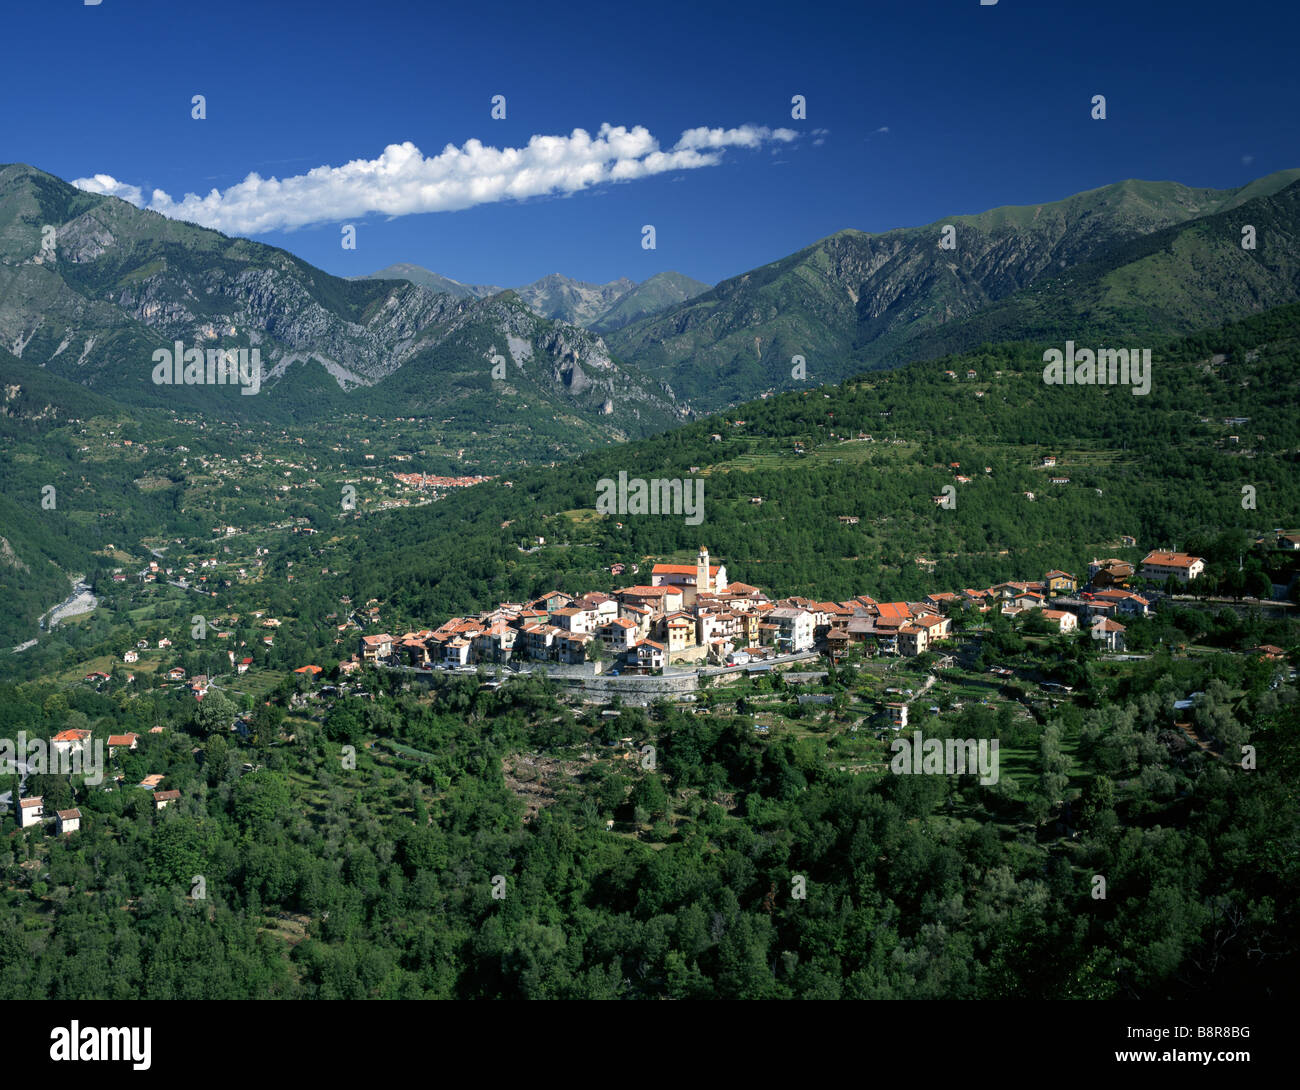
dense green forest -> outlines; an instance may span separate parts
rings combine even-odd
[[[77,790],[83,828],[66,839],[9,832],[0,856],[0,979],[11,998],[385,997],[1094,998],[1294,995],[1297,945],[1297,702],[1236,655],[1180,663],[1163,656],[1110,680],[1098,674],[1089,700],[1017,729],[1029,756],[1024,775],[981,788],[973,777],[848,775],[825,765],[816,737],[758,737],[728,703],[703,716],[662,705],[609,718],[568,706],[540,679],[488,690],[471,677],[445,682],[425,697],[368,677],[372,699],[340,698],[324,713],[284,712],[291,686],[252,716],[246,741],[218,727],[228,709],[159,693],[113,697],[37,684],[0,691],[4,735],[85,724],[96,733],[169,725],[110,766],[125,777],[118,791]],[[599,761],[557,783],[554,800],[522,826],[523,804],[502,778],[509,755],[522,752],[572,759],[624,736],[657,747],[658,763]],[[1193,725],[1229,753],[1253,745],[1255,769],[1181,743],[1170,725],[1170,700],[1199,689]],[[979,705],[924,727],[933,736],[1011,738],[1007,720]],[[157,813],[147,792],[127,787],[147,771],[164,771],[183,799]],[[765,679],[726,699],[784,699],[782,682]],[[67,779],[36,784],[54,807],[73,802]]]

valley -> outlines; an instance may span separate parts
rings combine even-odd
[[[83,192],[29,167],[0,168],[0,253],[15,273],[0,310],[0,596],[0,715],[6,731],[101,761],[102,781],[24,763],[2,770],[0,979],[11,996],[38,998],[1155,999],[1286,995],[1297,948],[1294,914],[1300,627],[1300,288],[1291,254],[1300,182],[1287,170],[1230,191],[1126,181],[1052,204],[953,217],[955,252],[933,246],[943,224],[876,234],[848,230],[713,287],[668,272],[595,284],[554,274],[517,289],[464,284],[407,262],[345,280],[284,252]],[[177,342],[259,358],[257,391],[147,377]],[[1224,248],[1242,215],[1259,224],[1263,251]],[[1131,345],[1127,375],[1077,370]],[[979,767],[926,763],[944,749],[981,755]],[[57,219],[57,259],[38,250],[42,219]],[[634,503],[639,486],[681,503]]]

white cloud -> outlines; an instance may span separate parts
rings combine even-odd
[[[142,188],[119,182],[108,174],[97,174],[90,178],[77,179],[73,184],[83,190],[95,194],[116,196],[138,207],[143,206]]]
[[[223,191],[213,189],[205,196],[188,192],[180,201],[156,188],[146,203],[141,190],[102,173],[72,183],[87,192],[111,194],[175,219],[187,220],[232,234],[253,234],[358,218],[372,212],[392,216],[465,209],[480,204],[580,191],[604,183],[632,180],[666,172],[718,165],[727,148],[757,148],[771,142],[788,143],[798,138],[796,131],[748,125],[730,129],[700,127],[686,131],[673,148],[664,152],[647,128],[602,125],[595,137],[579,128],[567,136],[535,135],[521,148],[493,148],[473,138],[460,147],[448,144],[439,154],[428,158],[411,142],[387,146],[378,158],[315,168],[304,174],[281,179],[253,174]]]

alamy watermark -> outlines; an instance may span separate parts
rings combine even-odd
[[[25,732],[19,732],[16,740],[0,737],[0,774],[83,775],[88,786],[97,786],[104,781],[104,743],[102,739],[80,739],[69,742],[48,742],[39,738],[28,738]]]
[[[924,739],[921,730],[916,730],[910,740],[905,737],[896,738],[891,744],[891,750],[894,754],[890,767],[893,774],[945,774],[949,775],[978,774],[981,785],[987,786],[997,784],[999,777],[998,739]]]
[[[262,376],[260,348],[247,349],[211,348],[206,350],[199,348],[186,349],[182,341],[175,341],[173,349],[162,348],[155,351],[152,357],[155,366],[152,373],[153,382],[158,385],[240,385],[242,395],[258,394]]]
[[[1150,393],[1152,356],[1151,349],[1099,349],[1095,352],[1086,348],[1076,349],[1074,341],[1067,341],[1064,353],[1059,349],[1048,349],[1043,355],[1044,364],[1043,381],[1049,385],[1133,385],[1132,393],[1138,397]]]
[[[684,515],[686,525],[699,525],[703,520],[704,481],[700,478],[676,479],[654,479],[628,478],[626,471],[620,471],[617,482],[609,478],[604,478],[597,482],[598,495],[596,505],[597,512],[602,515],[623,514],[635,515],[650,514]]]

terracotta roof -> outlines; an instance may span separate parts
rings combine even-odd
[[[880,603],[878,607],[880,617],[888,620],[901,620],[909,618],[912,612],[907,603],[900,602]]]
[[[1150,564],[1168,567],[1188,567],[1202,559],[1185,553],[1163,552],[1151,552],[1143,559],[1143,564]]]
[[[54,736],[53,741],[82,741],[90,738],[92,731],[85,729],[68,729],[58,733]]]

